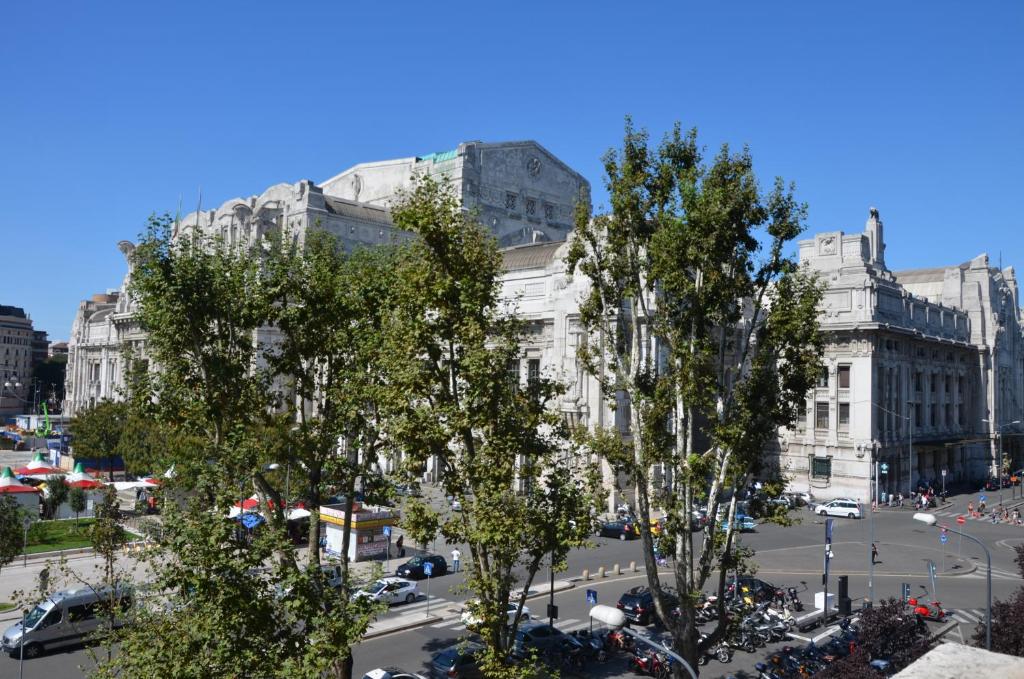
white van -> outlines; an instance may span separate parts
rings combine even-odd
[[[816,513],[822,516],[836,516],[857,519],[861,518],[860,504],[850,499],[842,498],[818,505],[815,509]]]
[[[15,657],[23,647],[25,659],[35,657],[44,651],[81,642],[84,638],[99,628],[104,622],[103,606],[109,598],[110,588],[80,587],[55,593],[29,611],[22,621],[17,622],[5,631],[0,642],[3,651]],[[126,588],[119,596],[120,614],[131,606],[131,595]],[[114,626],[122,626],[123,620],[117,619]]]

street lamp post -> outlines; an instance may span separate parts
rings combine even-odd
[[[32,520],[26,515],[23,520],[24,535],[23,542],[23,568],[27,568],[27,535],[30,528],[32,524]]]
[[[687,671],[692,679],[697,679],[697,675],[687,661],[669,648],[651,638],[643,636],[626,626],[625,614],[620,609],[598,604],[591,607],[589,615],[592,619],[621,631],[629,636],[657,649],[665,653],[681,664]]]
[[[986,650],[991,650],[991,627],[992,615],[991,611],[992,595],[992,575],[991,556],[989,550],[981,541],[974,537],[948,526],[937,523],[937,519],[935,515],[928,513],[915,513],[913,518],[930,526],[936,526],[943,530],[954,533],[973,541],[981,547],[985,554],[987,562],[987,585],[986,630]]]

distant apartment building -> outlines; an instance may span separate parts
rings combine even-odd
[[[800,261],[821,275],[827,286],[820,320],[826,335],[825,366],[794,428],[782,431],[777,456],[770,460],[790,481],[791,486],[824,498],[848,496],[867,501],[874,496],[876,467],[879,495],[911,492],[920,482],[940,488],[945,474],[946,484],[980,481],[1004,465],[1016,469],[1024,463],[1021,444],[1024,416],[1024,347],[1017,281],[1012,266],[1001,270],[991,267],[986,254],[954,266],[897,272],[886,268],[882,219],[872,208],[864,233],[823,232],[799,243]]]
[[[24,405],[28,400],[33,366],[34,336],[32,321],[22,308],[13,306],[0,305],[0,371],[0,414],[7,415],[24,412]]]

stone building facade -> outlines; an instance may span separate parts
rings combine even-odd
[[[33,365],[34,333],[32,321],[22,308],[0,304],[0,414],[10,415],[27,411],[24,404],[29,398]]]
[[[979,481],[999,469],[998,437],[1003,441],[1009,467],[1020,467],[1020,421],[1024,419],[1024,356],[1017,286],[1012,267],[1001,271],[991,268],[984,254],[960,266],[892,273],[885,264],[883,222],[873,208],[863,233],[823,232],[799,243],[800,261],[819,273],[827,284],[820,323],[826,334],[825,367],[795,427],[781,432],[776,464],[796,490],[808,490],[818,498],[852,497],[867,501],[874,496],[875,466],[879,494],[907,493],[921,483],[941,488],[944,473],[946,484]]]
[[[174,235],[181,237],[194,232],[220,237],[226,243],[238,246],[255,243],[270,230],[281,230],[300,240],[309,229],[325,229],[349,249],[402,241],[411,235],[393,227],[388,208],[424,174],[450,181],[458,198],[506,245],[564,240],[571,229],[576,200],[589,198],[589,185],[584,178],[534,141],[500,143],[467,142],[450,151],[387,161],[359,164],[318,185],[308,180],[272,186],[258,196],[231,199],[215,209],[193,212],[179,219]],[[124,383],[124,350],[126,343],[134,356],[145,359],[145,337],[134,321],[134,305],[126,293],[130,270],[119,292],[97,296],[80,304],[69,340],[65,411],[69,416],[99,400],[120,398]],[[129,264],[134,246],[125,240],[119,245]],[[266,330],[259,339],[262,343],[273,343],[272,331]]]

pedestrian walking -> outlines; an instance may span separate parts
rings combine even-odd
[[[903,499],[902,492],[899,492],[897,496],[897,506],[902,508],[903,504]]]
[[[969,502],[968,505],[968,515],[972,517],[974,516],[974,506],[973,502]]]
[[[873,542],[871,545],[871,554],[872,564],[876,564],[878,556],[878,550],[875,544]]]
[[[461,554],[459,550],[456,548],[452,550],[451,556],[453,565],[453,572],[460,572],[460,564]]]
[[[45,597],[49,594],[48,590],[49,578],[49,571],[48,566],[44,566],[38,575],[40,592],[43,597]]]
[[[398,537],[396,544],[397,551],[400,558],[404,558],[406,554],[404,547],[404,534]]]
[[[981,515],[985,513],[986,509],[986,503],[984,500],[980,501],[978,507],[979,515]]]

